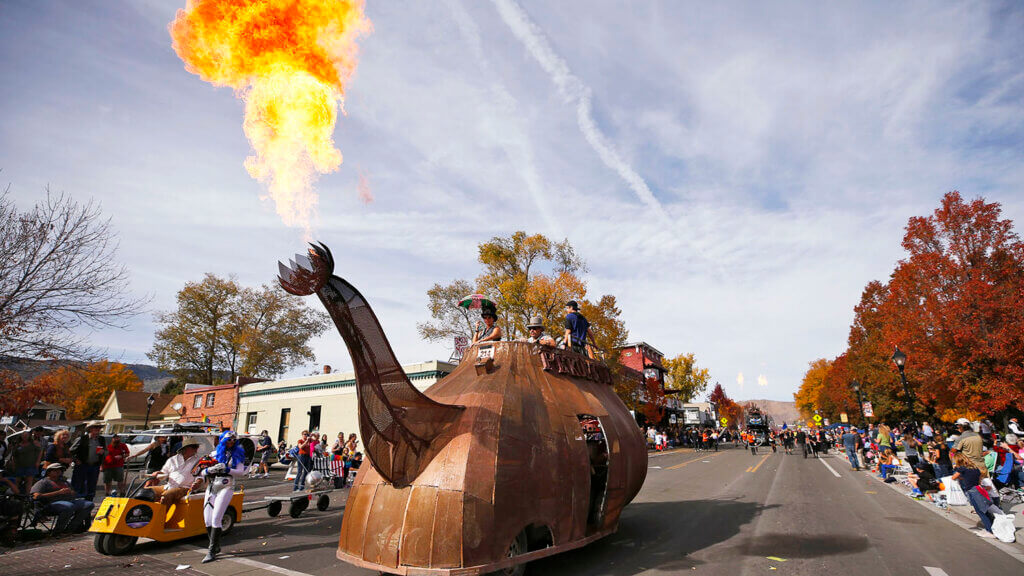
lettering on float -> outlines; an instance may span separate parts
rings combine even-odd
[[[601,384],[612,385],[611,373],[608,367],[576,353],[569,353],[550,348],[542,348],[539,352],[544,370],[568,375],[593,381]]]

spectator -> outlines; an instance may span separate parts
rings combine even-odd
[[[310,433],[304,429],[300,438],[297,443],[297,454],[296,452],[297,468],[296,475],[293,486],[293,491],[299,491],[305,489],[305,477],[312,469],[312,459]]]
[[[331,449],[332,455],[340,456],[344,456],[345,448],[345,437],[343,432],[339,432],[336,439],[333,444]]]
[[[908,478],[912,483],[914,487],[910,495],[916,498],[922,498],[926,496],[931,500],[931,494],[938,491],[939,484],[931,465],[926,462],[919,462],[912,467],[913,472]]]
[[[935,475],[939,479],[947,477],[952,475],[952,462],[950,458],[950,449],[944,438],[940,436],[936,437],[932,444],[929,461],[932,463]]]
[[[109,496],[112,491],[111,487],[113,482],[117,482],[117,489],[119,494],[124,492],[125,484],[125,478],[124,469],[125,461],[130,453],[127,445],[122,442],[118,434],[114,434],[108,447],[101,468],[104,480],[105,494]]]
[[[6,438],[6,431],[0,429],[0,477],[4,476],[2,473],[5,468],[5,464],[9,453],[9,446],[8,442]]]
[[[889,475],[890,472],[898,467],[898,462],[891,448],[884,448],[879,460],[879,472],[880,476],[884,481],[889,482],[894,481]]]
[[[256,452],[259,454],[259,470],[263,471],[254,477],[267,478],[270,474],[270,464],[269,460],[273,452],[273,445],[267,430],[263,430],[257,442]]]
[[[69,431],[65,430],[60,430],[53,435],[53,442],[48,445],[43,458],[43,466],[45,467],[54,463],[59,463],[66,469],[72,464],[72,460],[68,442],[70,435]]]
[[[71,482],[79,496],[91,501],[95,498],[96,488],[101,465],[106,452],[106,441],[100,434],[103,424],[95,421],[86,424],[86,433],[76,438],[70,449],[75,464]]]
[[[842,443],[853,470],[858,471],[860,470],[860,466],[857,455],[857,446],[860,439],[859,436],[851,426],[842,437]]]
[[[983,473],[964,452],[955,452],[952,456],[954,467],[954,473],[952,479],[958,482],[963,490],[982,523],[984,531],[975,532],[980,536],[993,539],[992,530],[992,525],[994,518],[989,512],[991,502],[987,492],[980,485]]]
[[[346,443],[346,453],[351,459],[357,452],[358,441],[356,433],[351,433],[348,438],[348,440]]]
[[[1016,417],[1009,418],[1009,426],[1008,426],[1010,433],[1015,435],[1018,438],[1024,437],[1024,429],[1022,429]]]
[[[168,437],[163,435],[155,435],[153,441],[137,454],[130,458],[138,458],[148,453],[149,455],[146,462],[146,473],[150,475],[161,470],[172,454],[171,445],[168,440]]]
[[[876,440],[880,450],[884,455],[884,450],[892,448],[892,433],[890,428],[883,423],[879,425]]]
[[[918,445],[914,437],[909,431],[903,435],[902,442],[908,464],[912,467],[919,462]]]
[[[11,466],[14,480],[20,491],[25,494],[35,481],[39,473],[39,466],[43,454],[41,444],[33,433],[24,433],[17,436],[17,444],[11,447]]]
[[[57,462],[46,466],[45,476],[31,487],[31,497],[44,506],[44,512],[58,515],[54,533],[58,534],[66,532],[79,532],[85,529],[93,506],[93,502],[77,497],[75,490],[63,479],[63,466]]]
[[[934,437],[934,431],[928,422],[924,422],[921,429],[922,438],[925,443],[928,443],[932,441]]]
[[[976,467],[980,469],[985,467],[983,455],[983,439],[978,433],[973,431],[970,421],[965,418],[959,418],[956,423],[959,431],[959,436],[951,450],[951,454],[962,453],[973,462]]]

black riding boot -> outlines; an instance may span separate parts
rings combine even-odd
[[[205,557],[203,558],[202,563],[207,563],[215,560],[217,555],[220,551],[220,546],[219,544],[221,532],[221,528],[208,528],[209,536],[209,544],[208,551]]]

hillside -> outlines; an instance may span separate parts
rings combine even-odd
[[[0,358],[0,370],[8,370],[18,373],[24,380],[30,380],[48,371],[71,362],[57,360],[45,361],[5,356]],[[139,379],[143,381],[143,389],[148,392],[158,392],[172,379],[172,375],[161,370],[155,366],[143,364],[126,364],[126,367],[133,371]]]
[[[799,412],[795,405],[795,402],[758,399],[752,399],[754,400],[742,401],[739,403],[751,402],[755,404],[772,417],[776,425],[780,426],[784,423],[792,423],[799,418]]]

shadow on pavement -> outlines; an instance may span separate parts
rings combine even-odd
[[[668,502],[634,502],[625,509],[617,533],[583,548],[529,563],[529,575],[534,576],[572,573],[579,574],[605,574],[615,576],[628,576],[648,570],[658,570],[671,573],[692,568],[705,562],[688,556],[692,553],[728,540],[739,534],[741,527],[766,510],[777,506],[731,500],[692,500]]]
[[[759,557],[774,556],[788,558],[815,558],[824,556],[856,553],[866,550],[869,546],[869,538],[862,536],[834,535],[805,535],[790,533],[768,533],[756,537],[751,541],[739,547],[745,555]]]

